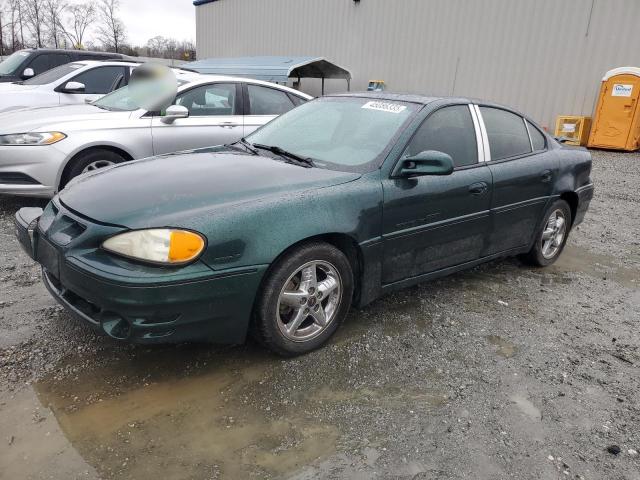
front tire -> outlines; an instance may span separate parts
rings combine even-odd
[[[59,190],[62,190],[70,180],[84,173],[120,163],[126,160],[123,156],[110,150],[102,149],[96,149],[81,153],[75,158],[71,160],[65,171],[60,183]]]
[[[536,234],[536,239],[531,251],[524,256],[524,260],[528,263],[537,266],[543,267],[553,264],[561,254],[565,246],[572,223],[571,209],[567,202],[563,200],[556,200],[545,213],[544,219]]]
[[[354,286],[353,273],[348,259],[340,250],[333,246],[322,242],[311,242],[294,248],[276,263],[267,275],[259,296],[254,313],[254,334],[263,345],[282,356],[293,356],[303,354],[319,348],[333,335],[346,316],[352,301]]]

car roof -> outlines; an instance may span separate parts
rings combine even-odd
[[[346,97],[369,98],[378,100],[399,101],[421,104],[425,105],[432,102],[445,99],[448,100],[454,100],[469,101],[469,99],[457,97],[433,96],[404,93],[382,92],[352,92],[354,93],[331,94],[325,96],[338,97]]]
[[[453,103],[467,103],[476,104],[481,106],[494,107],[513,112],[535,123],[526,115],[509,106],[476,98],[452,96],[430,96],[426,95],[402,93],[384,92],[356,92],[352,93],[348,93],[325,95],[332,97],[346,97],[369,98],[378,100],[399,101],[414,103],[425,105],[438,101]]]
[[[190,85],[183,85],[183,88],[191,87],[199,84],[203,84],[213,82],[241,82],[259,85],[280,89],[309,100],[313,98],[311,95],[289,87],[271,82],[264,81],[251,78],[240,77],[209,74],[203,74],[186,70],[181,70],[180,67],[173,67],[174,71],[181,71],[179,78],[187,80]]]
[[[104,60],[78,60],[70,63],[78,65],[88,66],[99,65],[119,65],[138,66],[142,63],[138,62],[132,61],[125,61],[116,59],[110,60],[112,59],[106,59]]]
[[[86,50],[64,49],[40,48],[26,48],[21,50],[27,52],[54,53],[71,53],[83,55],[90,55],[103,56],[107,58],[123,58],[127,56],[120,53],[93,51]]]

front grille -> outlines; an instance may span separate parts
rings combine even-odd
[[[26,185],[39,185],[39,182],[28,175],[20,172],[0,172],[0,184]]]
[[[80,222],[63,211],[62,212],[51,202],[45,209],[39,220],[39,226],[41,231],[46,233],[47,238],[59,246],[65,246],[71,243],[71,241],[80,236],[87,229],[86,225]]]

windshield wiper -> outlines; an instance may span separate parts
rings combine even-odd
[[[254,149],[251,143],[249,142],[243,137],[240,140],[230,144],[226,144],[223,146],[231,147],[235,147],[235,145],[239,143],[239,144],[243,145],[244,149],[245,149],[250,152],[254,155],[259,155],[258,151]]]
[[[315,165],[312,159],[307,157],[303,157],[296,154],[283,149],[278,146],[273,146],[254,143],[253,146],[254,147],[266,150],[276,154],[280,156],[288,158],[295,161],[297,163],[308,168],[316,166]]]

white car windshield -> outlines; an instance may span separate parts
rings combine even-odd
[[[304,104],[277,118],[247,137],[247,141],[255,145],[275,146],[301,157],[310,158],[317,166],[332,169],[361,172],[368,171],[379,166],[383,154],[420,106],[401,101],[354,97],[325,97]]]
[[[83,64],[71,63],[62,65],[47,71],[30,79],[24,81],[22,84],[27,85],[45,85],[54,82],[71,73],[83,67]]]

